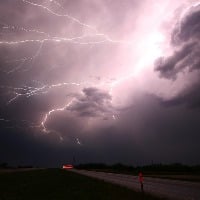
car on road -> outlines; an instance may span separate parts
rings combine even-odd
[[[73,165],[69,164],[66,164],[61,167],[64,169],[73,169],[74,168]]]

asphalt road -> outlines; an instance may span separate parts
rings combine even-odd
[[[198,182],[192,182],[173,180],[164,179],[156,178],[144,177],[144,192],[150,193],[160,197],[164,197],[171,200],[200,200],[200,183]],[[127,175],[123,174],[119,174],[100,172],[81,170],[77,170],[73,169],[74,172],[91,177],[92,177],[103,180],[107,182],[108,182],[120,185],[127,187],[136,191],[140,191],[140,184],[137,176]]]

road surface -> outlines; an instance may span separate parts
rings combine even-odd
[[[162,197],[164,197],[171,200],[200,200],[200,183],[198,182],[192,182],[173,180],[164,179],[156,178],[144,177],[144,192],[150,193],[157,196]],[[140,191],[140,184],[137,176],[121,174],[110,173],[100,172],[81,170],[79,170],[73,169],[74,172],[91,177],[92,177],[106,181],[112,183],[127,187],[136,191]]]

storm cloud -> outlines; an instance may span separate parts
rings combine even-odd
[[[196,69],[197,70],[198,70],[200,62],[199,56],[200,50],[200,46],[198,43],[194,42],[192,43],[191,43],[183,45],[180,50],[175,51],[173,55],[165,58],[166,57],[163,57],[159,58],[156,62],[156,71],[159,71],[161,77],[167,78],[170,79],[176,79],[177,75],[181,72],[183,72],[186,67],[189,72],[190,72]]]
[[[190,13],[186,13],[176,25],[172,33],[171,38],[171,44],[174,51],[172,55],[168,57],[162,57],[157,60],[155,66],[155,70],[159,72],[161,77],[172,79],[177,77],[178,73],[183,72],[186,68],[190,73],[194,70],[199,70],[200,66],[200,19],[200,6],[196,6],[198,7],[193,8],[188,11],[186,11]]]
[[[182,162],[190,164],[199,164],[199,115],[200,97],[198,92],[200,88],[199,73],[200,33],[199,4],[195,4],[188,0],[168,0],[160,2],[153,0],[140,1],[136,0],[99,0],[95,1],[83,0],[72,1],[52,0],[1,0],[0,9],[0,162],[8,162],[14,165],[29,164],[44,166],[59,166],[63,163],[71,161],[75,155],[77,163],[86,162],[105,162],[109,163],[120,162],[136,165],[149,163],[153,160],[157,162]]]
[[[83,89],[83,95],[78,97],[74,100],[72,102],[67,109],[68,110],[74,112],[76,112],[79,116],[86,117],[106,117],[107,114],[113,114],[113,112],[114,110],[111,102],[112,98],[110,94],[107,92],[93,87],[91,88],[87,88]]]
[[[160,77],[165,78],[171,80],[176,83],[180,76],[181,76],[190,83],[189,85],[184,87],[174,98],[170,100],[165,102],[166,104],[170,105],[184,104],[190,107],[199,107],[200,105],[199,88],[200,90],[200,81],[199,77],[200,71],[200,6],[198,5],[187,10],[181,18],[176,24],[174,29],[171,35],[171,46],[173,52],[171,56],[161,57],[155,61],[155,70],[159,73]],[[188,79],[188,75],[192,76]]]

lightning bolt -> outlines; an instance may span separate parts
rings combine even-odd
[[[34,29],[30,29],[13,25],[4,24],[2,28],[4,30],[9,30],[14,32],[19,31],[26,33],[32,33],[43,38],[41,39],[26,39],[24,40],[0,41],[0,46],[4,46],[6,45],[11,47],[13,46],[34,44],[39,46],[33,56],[14,60],[9,62],[14,62],[19,63],[16,67],[5,72],[8,74],[14,73],[21,70],[25,65],[25,63],[29,63],[29,66],[24,70],[30,70],[33,66],[35,60],[39,57],[45,43],[52,43],[56,44],[63,43],[71,43],[79,45],[96,45],[108,42],[108,43],[124,45],[132,45],[134,41],[129,41],[115,40],[111,39],[107,34],[101,33],[94,27],[85,23],[84,23],[68,14],[60,14],[46,6],[26,0],[22,0],[22,2],[28,5],[42,10],[47,13],[59,18],[64,18],[73,22],[77,24],[85,29],[86,33],[80,34],[80,36],[72,37],[71,38],[65,37],[54,36],[49,33],[44,32],[40,30]],[[18,98],[23,97],[29,98],[35,95],[41,95],[49,92],[51,89],[56,88],[68,86],[74,86],[83,87],[86,83],[66,82],[59,83],[50,85],[43,85],[40,87],[25,86],[21,87],[11,87],[1,86],[3,89],[7,88],[13,96],[12,98],[8,100],[7,105],[15,102]],[[58,112],[62,112],[66,110],[71,104],[74,100],[74,97],[66,104],[59,108],[54,108],[46,113],[43,118],[43,119],[39,125],[44,133],[55,132],[54,130],[49,130],[47,126],[47,122],[50,116]],[[117,80],[113,81],[107,85],[111,94],[114,87],[133,76],[132,75],[124,76]],[[48,1],[52,3],[64,10],[64,9],[59,2],[52,0]],[[113,120],[117,120],[115,114],[112,115]],[[77,144],[81,143],[77,139]],[[96,85],[97,87],[100,85]],[[59,136],[61,140],[61,136]]]
[[[79,138],[76,138],[76,142],[78,145],[82,145],[82,143],[81,143]]]
[[[43,5],[24,0],[21,1],[31,6],[37,7],[57,17],[61,17],[66,18],[78,24],[84,28],[89,30],[92,32],[90,33],[85,33],[79,36],[69,38],[67,37],[52,36],[51,34],[35,29],[28,29],[26,28],[13,25],[3,24],[2,30],[3,29],[8,29],[12,31],[20,31],[28,33],[34,33],[45,36],[41,39],[26,39],[26,40],[0,41],[0,45],[16,46],[17,45],[26,45],[33,44],[38,45],[38,49],[32,57],[27,57],[20,59],[19,59],[15,61],[20,63],[13,69],[6,71],[2,71],[8,74],[13,73],[20,70],[24,67],[27,62],[31,62],[31,63],[27,69],[23,71],[27,71],[32,68],[34,64],[34,60],[39,56],[45,43],[49,43],[50,42],[55,44],[64,43],[69,43],[81,45],[96,45],[101,44],[107,42],[111,43],[122,44],[131,45],[133,41],[124,41],[114,40],[112,39],[107,35],[103,33],[99,33],[95,28],[89,25],[84,23],[77,19],[67,14],[60,14]],[[49,1],[55,3],[60,6],[59,2],[53,1]],[[11,61],[7,61],[8,64]]]
[[[12,40],[0,40],[0,47],[7,46],[11,48],[13,47],[17,47],[21,45],[37,45],[37,49],[33,55],[29,57],[24,57],[19,59],[11,60],[6,61],[6,63],[18,63],[14,68],[7,70],[3,70],[3,72],[9,75],[22,70],[25,71],[29,70],[34,67],[34,63],[41,54],[45,43],[49,43],[57,45],[62,43],[66,44],[87,45],[98,45],[106,43],[116,44],[121,45],[133,45],[133,41],[131,40],[126,41],[122,40],[116,40],[112,39],[109,35],[100,32],[94,27],[90,25],[85,23],[78,19],[68,14],[61,14],[46,6],[42,4],[35,3],[27,0],[20,0],[25,4],[34,8],[39,9],[55,17],[65,19],[75,23],[83,28],[83,32],[78,35],[80,36],[68,37],[61,37],[57,35],[56,36],[46,32],[36,29],[30,29],[23,27],[1,23],[3,31],[9,30],[15,33],[15,31],[20,31],[27,34],[34,34],[34,38],[33,36],[32,39]],[[50,84],[43,84],[39,87],[27,86],[18,87],[4,86],[0,86],[0,88],[8,90],[12,97],[7,102],[8,106],[18,100],[18,98],[23,97],[29,98],[35,95],[42,95],[47,93],[51,90],[55,88],[69,87],[74,86],[79,87],[83,87],[86,85],[94,85],[93,83],[73,82],[60,82],[62,83]],[[74,99],[73,97],[72,99],[62,106],[49,110],[43,117],[41,123],[40,121],[38,125],[32,124],[32,127],[40,127],[43,132],[46,133],[54,132],[54,130],[51,130],[46,126],[50,116],[58,112],[62,112],[66,110],[73,103]],[[101,83],[109,88],[109,92],[112,96],[113,89],[126,80],[132,78],[136,75],[136,71],[134,69],[133,72],[117,79],[108,84]],[[60,3],[54,0],[49,0],[49,2],[65,11],[65,10]],[[141,59],[137,64],[138,66],[142,66],[146,64]],[[8,123],[5,119],[1,118],[0,121]],[[113,120],[117,119],[114,113],[112,116]],[[151,44],[147,52],[147,55],[151,50]],[[62,136],[58,133],[60,140],[63,140]],[[80,141],[76,139],[76,143],[80,145]],[[150,59],[147,56],[146,59]],[[100,86],[99,84],[94,86]]]
[[[42,127],[44,132],[47,133],[52,132],[49,130],[48,129],[45,125],[50,115],[56,112],[64,111],[65,110],[70,106],[73,101],[73,98],[70,102],[61,108],[58,108],[50,110],[45,116],[42,122],[41,121],[41,125]]]
[[[97,29],[67,14],[60,14],[45,6],[41,4],[34,3],[26,0],[22,0],[22,2],[34,7],[37,7],[38,9],[42,9],[46,12],[56,17],[60,17],[65,18],[72,21],[76,23],[82,27],[90,31],[90,33],[85,34],[78,36],[69,38],[65,37],[52,36],[51,34],[35,29],[29,29],[13,25],[4,24],[2,28],[3,30],[19,31],[27,33],[33,33],[44,37],[41,39],[31,39],[11,41],[0,41],[0,45],[8,45],[12,47],[14,45],[25,45],[34,44],[38,45],[38,49],[32,57],[27,57],[6,62],[19,62],[19,64],[14,68],[6,72],[8,75],[15,72],[21,70],[26,62],[31,62],[27,70],[34,66],[34,61],[40,54],[42,50],[44,43],[49,42],[57,44],[58,43],[71,43],[81,45],[89,45],[93,44],[95,45],[107,42],[111,43],[124,44],[131,44],[131,41],[119,41],[111,39],[109,36],[103,33],[98,33]],[[65,82],[49,85],[44,85],[40,87],[25,86],[21,87],[11,87],[1,86],[1,88],[7,88],[14,96],[8,100],[7,105],[15,102],[18,98],[23,97],[28,98],[35,95],[41,95],[47,93],[54,88],[68,86],[82,86],[86,83]],[[67,104],[60,108],[55,108],[47,112],[43,118],[42,122],[40,123],[40,127],[42,127],[43,132],[48,133],[53,131],[49,130],[46,124],[50,116],[57,112],[61,112],[67,109],[73,101],[73,97]],[[49,0],[53,3],[63,9],[65,9],[57,1]],[[114,114],[112,119],[115,119]],[[77,141],[77,144],[81,143]]]
[[[94,42],[78,42],[78,44],[96,44],[105,42],[116,43],[121,44],[132,45],[133,41],[120,41],[112,40],[109,36],[102,33],[100,33],[93,27],[84,23],[83,23],[76,19],[68,15],[61,15],[57,13],[56,13],[44,6],[36,4],[32,4],[32,5],[40,7],[53,14],[59,17],[66,17],[77,23],[82,26],[89,29],[94,32],[94,36],[98,36],[103,38],[103,40]],[[156,44],[163,40],[164,40],[163,36],[157,32],[155,32],[145,42],[147,43],[149,47],[146,52],[146,57],[142,59],[141,58],[137,64],[140,67],[144,66],[146,63],[142,60],[146,58],[146,62],[149,62],[150,57],[148,56],[150,53],[152,61],[162,51],[157,46],[156,49],[155,55],[151,52],[153,46],[154,48]],[[121,83],[136,76],[141,71],[137,69],[132,71],[134,72],[127,75],[121,77],[114,81],[113,81],[108,85],[109,89],[109,93],[112,95],[113,88],[114,88]],[[48,132],[48,128],[45,125],[50,115],[56,112],[64,111],[65,110],[70,106],[74,99],[72,99],[69,103],[64,106],[65,107],[50,110],[45,116],[44,119],[41,124],[45,132]],[[78,145],[81,145],[81,143],[77,137],[76,141]],[[112,115],[113,120],[117,119],[115,114]],[[72,39],[74,43],[77,43],[76,39]],[[196,5],[191,5],[193,6],[197,6],[200,4],[194,4]],[[61,39],[61,43],[62,42],[66,40]],[[27,1],[26,1],[24,2],[31,3]]]
[[[11,104],[12,103],[18,99],[16,98],[23,97],[21,96],[28,98],[35,95],[39,95],[48,93],[49,90],[56,88],[70,86],[79,86],[84,85],[87,83],[82,83],[68,82],[65,82],[56,84],[48,85],[44,85],[41,87],[29,87],[31,86],[16,87],[0,86],[1,89],[5,89],[9,90],[10,93],[14,95],[14,97],[9,100],[8,99],[7,105]]]

